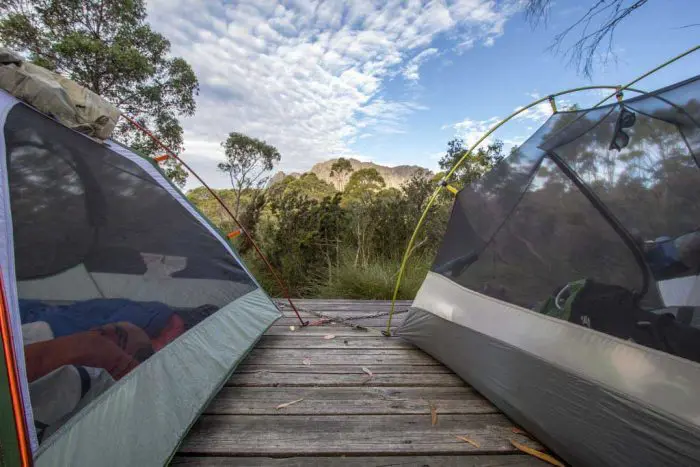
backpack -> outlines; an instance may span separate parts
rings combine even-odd
[[[624,287],[600,283],[590,279],[583,279],[572,282],[561,288],[543,304],[539,311],[544,314],[555,317],[649,347],[698,362],[700,362],[700,329],[679,320],[671,313],[649,311],[638,306],[638,296]]]

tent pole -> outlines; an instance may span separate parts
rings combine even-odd
[[[537,100],[511,114],[488,130],[475,144],[470,147],[445,176],[443,179],[447,182],[454,173],[469,155],[489,136],[504,124],[523,112],[547,100],[551,103],[554,98],[563,95],[593,89],[614,89],[615,91],[594,105],[592,108],[598,107],[604,103],[609,99],[616,96],[622,91],[628,89],[633,85],[645,78],[665,67],[700,49],[700,45],[697,45],[670,59],[622,86],[585,86],[559,92]],[[382,333],[389,336],[391,332],[391,324],[395,308],[395,304],[404,270],[418,231],[421,228],[429,210],[443,186],[439,185],[429,200],[418,222],[410,239],[403,257],[392,298],[392,303],[386,330]]]
[[[471,146],[451,169],[443,178],[443,181],[447,182],[458,168],[475,149],[487,138],[500,127],[518,115],[541,103],[565,94],[594,89],[617,89],[619,86],[585,86],[564,91],[547,96],[536,100],[524,107],[514,112],[499,122],[482,135],[482,137]],[[432,206],[441,190],[447,184],[439,184],[428,201],[410,239],[403,257],[392,297],[392,303],[386,330],[383,333],[388,336],[391,331],[391,324],[395,308],[395,304],[405,268],[418,232],[426,218],[429,210]]]
[[[248,231],[226,205],[216,192],[206,184],[200,176],[171,149],[162,142],[152,133],[142,125],[130,117],[122,113],[122,115],[130,124],[147,135],[158,145],[172,156],[176,160],[186,168],[207,190],[216,200],[226,212],[236,223],[254,248],[257,254],[262,260],[273,275],[285,295],[285,297],[295,313],[302,326],[306,326],[310,323],[302,319],[298,310],[291,299],[291,295],[285,283],[277,273],[273,266],[262,252]]]

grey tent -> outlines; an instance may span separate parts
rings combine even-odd
[[[441,247],[399,334],[449,366],[514,420],[572,465],[696,465],[700,460],[700,280],[700,76],[673,86],[595,109],[554,113],[529,139],[482,178],[458,193]]]
[[[226,241],[168,180],[151,161],[114,142],[100,143],[72,130],[0,91],[0,222],[4,228],[0,243],[3,363],[0,369],[0,445],[3,465],[19,465],[20,459],[42,465],[158,465],[166,463],[195,419],[263,333],[281,315]]]

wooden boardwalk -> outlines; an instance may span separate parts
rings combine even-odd
[[[513,431],[514,425],[491,404],[440,363],[399,338],[385,338],[376,331],[364,331],[336,325],[317,326],[300,329],[287,304],[284,316],[265,335],[195,424],[181,446],[172,464],[196,466],[318,466],[349,467],[372,466],[539,466],[547,464],[513,449],[510,439],[540,449],[537,443]],[[354,317],[388,311],[390,303],[381,301],[321,300],[297,300],[297,307],[331,316]],[[377,330],[386,323],[386,317],[352,321]],[[397,310],[405,310],[411,302],[400,302]],[[459,440],[456,436],[465,436],[475,444]],[[303,316],[311,320],[318,319],[307,311]],[[293,401],[297,402],[281,409],[276,407]],[[406,315],[398,314],[396,324]]]

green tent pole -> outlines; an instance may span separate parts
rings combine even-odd
[[[442,181],[447,182],[454,173],[474,150],[495,131],[521,113],[545,101],[551,101],[555,97],[587,90],[600,89],[615,89],[615,91],[596,104],[592,108],[598,107],[623,90],[631,89],[630,87],[645,78],[665,67],[700,49],[700,44],[670,59],[622,86],[584,86],[562,91],[534,101],[526,106],[514,112],[488,130],[476,143],[471,146],[445,176]],[[390,335],[392,318],[395,310],[395,305],[405,268],[418,233],[429,211],[441,190],[446,185],[439,185],[429,199],[409,241],[400,266],[392,298],[392,303],[386,330],[384,331],[384,335]]]

